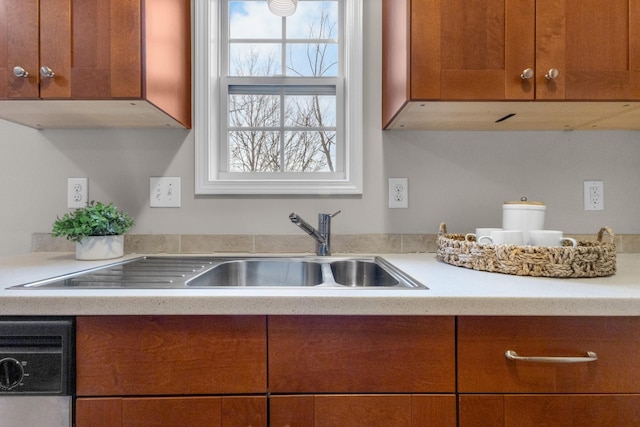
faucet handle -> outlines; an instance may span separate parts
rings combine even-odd
[[[338,210],[338,211],[332,214],[328,213],[319,213],[318,216],[319,221],[322,222],[330,221],[330,219],[339,214],[340,212],[341,214],[341,210]]]

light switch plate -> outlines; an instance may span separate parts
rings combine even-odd
[[[180,181],[180,177],[150,177],[150,207],[181,207]]]

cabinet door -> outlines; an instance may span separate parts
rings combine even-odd
[[[454,395],[321,395],[319,396],[271,396],[270,401],[270,426],[275,427],[305,427],[309,426],[320,427],[425,427],[456,427],[456,403]]]
[[[455,354],[454,321],[453,317],[389,316],[269,316],[269,380],[270,390],[275,393],[410,393],[453,392],[455,388]]]
[[[0,0],[0,99],[35,99],[39,98],[38,77],[39,43],[38,0],[28,0],[20,1]],[[27,77],[15,77],[14,72],[14,67],[21,67],[28,73]]]
[[[458,318],[458,390],[462,393],[640,393],[640,353],[638,349],[640,341],[640,317],[468,317]],[[514,350],[519,356],[554,358],[544,362],[533,360],[510,360],[504,355],[507,350]],[[581,358],[582,363],[567,363],[557,357]],[[597,360],[587,358],[588,351],[597,354]]]
[[[459,427],[475,427],[480,425],[484,427],[519,427],[564,426],[599,427],[606,426],[635,426],[640,425],[640,395],[494,395],[460,395],[459,400]]]
[[[536,41],[536,65],[537,99],[594,100],[617,100],[640,99],[640,0],[537,0]],[[548,69],[558,69],[558,76],[550,81],[545,78]]]
[[[164,395],[266,393],[266,318],[262,316],[79,316],[76,323],[76,387],[78,396]]]
[[[479,100],[534,99],[534,81],[521,78],[524,69],[535,68],[534,47],[535,0],[413,0],[411,12],[411,98],[415,100],[437,99],[448,100]]]
[[[73,64],[71,70],[71,98],[76,99],[95,99],[138,98],[142,97],[142,21],[141,0],[97,0],[89,2],[82,0],[72,0],[73,8]]]
[[[197,427],[235,426],[240,427],[266,427],[266,397],[179,397],[157,398],[81,398],[76,401],[76,427],[139,427],[143,426],[166,427],[184,426]]]
[[[72,14],[70,0],[40,0],[40,64],[41,70],[45,67],[55,74],[49,77],[40,72],[40,99],[68,99],[71,95],[70,87],[71,69],[71,18]]]

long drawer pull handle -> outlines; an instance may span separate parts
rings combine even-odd
[[[544,363],[580,363],[593,362],[599,359],[595,352],[587,351],[587,356],[575,357],[535,357],[522,356],[518,355],[516,351],[510,350],[505,351],[505,357],[510,360],[521,361],[535,362]]]

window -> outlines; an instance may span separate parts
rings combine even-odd
[[[277,17],[269,12],[266,0],[205,0],[195,2],[195,88],[196,194],[362,194],[362,0],[299,0],[297,12],[289,17]]]

